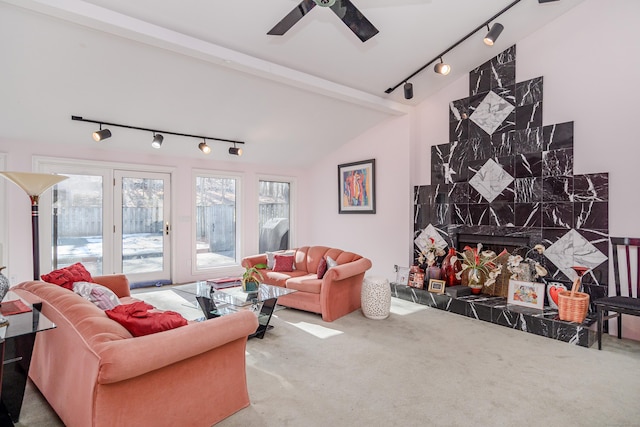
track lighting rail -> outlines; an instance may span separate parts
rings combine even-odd
[[[431,60],[411,74],[403,79],[398,83],[396,85],[385,90],[385,93],[389,94],[396,90],[396,89],[421,72],[430,65],[441,59],[445,55],[479,31],[484,28],[497,18],[521,1],[522,0],[515,0],[490,18],[485,21],[473,30]]]

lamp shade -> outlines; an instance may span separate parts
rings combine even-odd
[[[68,178],[67,176],[41,173],[19,172],[0,172],[1,175],[21,188],[30,196],[38,196],[52,186]]]

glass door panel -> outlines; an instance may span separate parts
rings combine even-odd
[[[260,180],[259,183],[259,252],[274,251],[288,249],[290,242],[290,182],[283,182]]]

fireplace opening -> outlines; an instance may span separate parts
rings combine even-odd
[[[461,252],[465,246],[475,248],[479,242],[483,245],[482,250],[489,250],[493,251],[497,254],[501,253],[503,249],[512,254],[516,249],[529,246],[530,242],[530,238],[525,236],[501,236],[491,235],[469,234],[463,234],[461,233],[457,235],[458,249]]]

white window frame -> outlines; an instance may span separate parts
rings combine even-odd
[[[243,202],[244,198],[244,174],[233,172],[202,169],[192,169],[191,187],[192,191],[191,206],[191,273],[194,277],[203,275],[220,277],[237,275],[241,271],[240,266],[242,259],[242,246],[244,215],[243,216],[244,208]],[[196,185],[196,181],[198,177],[222,179],[232,179],[236,180],[236,212],[235,261],[235,265],[205,268],[198,268],[197,263],[196,232],[196,204],[197,200]]]

